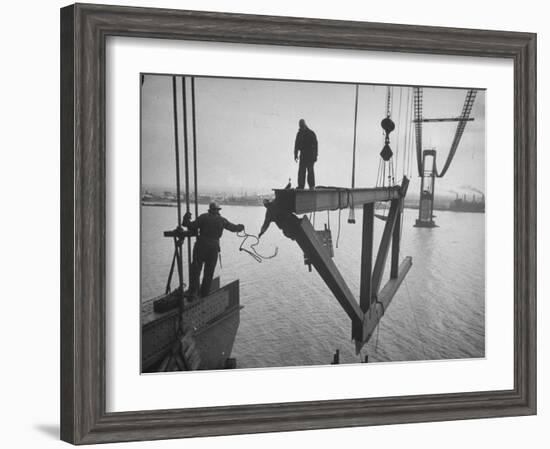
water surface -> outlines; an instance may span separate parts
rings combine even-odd
[[[432,229],[412,227],[418,211],[405,208],[402,236],[401,258],[407,255],[413,256],[413,265],[371,339],[358,357],[351,336],[351,321],[315,271],[309,272],[303,261],[303,254],[296,243],[285,237],[273,223],[257,248],[267,255],[278,247],[278,257],[259,263],[238,248],[242,240],[226,230],[221,241],[222,268],[218,262],[216,273],[224,283],[240,278],[241,305],[244,306],[232,356],[237,358],[238,368],[245,368],[329,364],[335,351],[340,349],[340,363],[357,363],[368,354],[370,361],[395,361],[449,359],[483,357],[485,345],[485,214],[437,211],[436,222],[440,227]],[[141,255],[142,259],[141,298],[146,299],[160,294],[164,291],[173,251],[172,239],[163,237],[163,231],[175,228],[177,210],[172,207],[142,207]],[[357,224],[347,224],[347,211],[342,212],[339,238],[334,260],[353,292],[359,297],[361,229],[361,211],[356,209]],[[223,206],[222,214],[232,222],[244,224],[248,232],[257,234],[262,223],[265,210],[262,206]],[[320,229],[330,220],[334,244],[337,240],[339,212],[315,214],[315,226]],[[375,219],[375,242],[379,242],[384,222]],[[199,205],[199,213],[207,207]]]

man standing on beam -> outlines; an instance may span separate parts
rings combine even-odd
[[[307,170],[307,181],[310,189],[314,189],[315,183],[314,165],[317,160],[318,152],[318,145],[315,133],[309,128],[307,126],[304,119],[299,119],[299,129],[296,136],[294,152],[294,158],[297,163],[299,160],[298,179],[298,189],[303,189],[305,185],[306,172]]]

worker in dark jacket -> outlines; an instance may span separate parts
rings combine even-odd
[[[216,202],[211,202],[207,213],[201,214],[195,221],[191,221],[191,213],[187,212],[183,217],[182,225],[187,227],[191,231],[198,233],[196,241],[193,248],[193,255],[191,267],[190,284],[188,292],[190,299],[197,297],[200,275],[204,264],[204,273],[202,283],[200,289],[200,295],[203,297],[209,294],[212,281],[220,249],[219,241],[222,235],[224,229],[234,232],[244,231],[244,225],[240,224],[233,224],[219,214],[221,209]]]
[[[307,170],[307,180],[310,190],[315,187],[314,165],[317,160],[318,154],[318,145],[315,133],[310,129],[307,126],[304,119],[299,119],[299,129],[296,137],[294,151],[294,158],[297,163],[299,160],[298,179],[298,189],[303,189],[305,185],[306,172]]]

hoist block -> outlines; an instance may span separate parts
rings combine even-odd
[[[393,155],[393,152],[390,147],[389,144],[386,143],[380,153],[380,155],[385,162],[389,161]]]

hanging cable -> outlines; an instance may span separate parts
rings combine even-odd
[[[188,145],[187,107],[186,94],[186,77],[182,76],[181,80],[182,88],[183,125],[184,137],[184,149],[185,171],[185,190],[186,212],[189,213],[190,211],[189,192],[189,168]],[[187,249],[188,261],[189,277],[191,277],[191,235],[186,238],[188,242]],[[180,200],[179,195],[178,197],[178,203]]]
[[[396,131],[397,135],[395,158],[394,167],[395,165],[395,177],[399,179],[399,169],[401,165],[399,160],[400,152],[403,153],[404,151],[404,136],[406,133],[407,128],[404,116],[403,103],[403,87],[399,87],[399,93],[398,120],[399,126]],[[402,172],[402,166],[401,169]]]
[[[385,118],[381,122],[381,126],[383,130],[384,144],[383,148],[380,153],[378,172],[377,176],[376,187],[386,188],[386,184],[389,187],[395,185],[395,171],[393,159],[393,152],[391,149],[389,135],[395,128],[395,124],[391,118],[393,105],[393,88],[387,85],[386,92]],[[379,202],[374,208],[383,208],[383,214],[376,214],[376,217],[385,220],[388,209],[386,202]]]
[[[178,122],[177,99],[176,77],[172,76],[172,83],[173,105],[175,148],[176,170],[176,183],[177,205],[177,219],[178,227],[181,226],[181,214],[180,193],[181,189],[180,184],[180,172],[179,149]],[[175,249],[174,259],[175,259],[177,267],[179,284],[179,288],[182,293],[184,288],[182,261],[181,248],[178,239],[174,239]],[[171,288],[169,285],[171,276],[170,273],[167,289]]]
[[[191,77],[191,83],[192,105],[192,120],[193,142],[193,159],[194,181],[194,193],[195,213],[195,217],[198,217],[198,188],[197,165],[197,158],[196,119],[195,93],[195,77]]]
[[[276,247],[274,253],[269,256],[265,256],[258,252],[256,248],[259,243],[260,239],[256,236],[252,234],[249,234],[244,231],[237,232],[238,237],[243,238],[239,247],[239,251],[243,251],[250,255],[253,259],[260,263],[264,260],[272,259],[277,256],[278,252],[278,247]],[[255,241],[250,246],[251,250],[244,248],[244,244],[248,239],[252,239]]]
[[[412,124],[410,120],[411,109],[410,96],[411,91],[410,88],[407,88],[407,105],[405,119],[406,126],[405,137],[404,149],[403,154],[403,175],[409,177],[409,154],[410,138],[411,134]]]
[[[354,123],[353,142],[352,167],[352,177],[351,188],[354,189],[355,187],[355,176],[356,154],[356,145],[357,125],[358,103],[359,84],[356,84],[355,95]],[[350,206],[349,215],[348,219],[348,223],[352,224],[355,223],[355,217],[354,210],[353,197]]]
[[[358,91],[360,85],[356,84],[355,95],[354,121],[353,144],[352,167],[352,175],[351,188],[355,188],[355,173],[356,151],[356,138],[357,124],[358,102]]]

